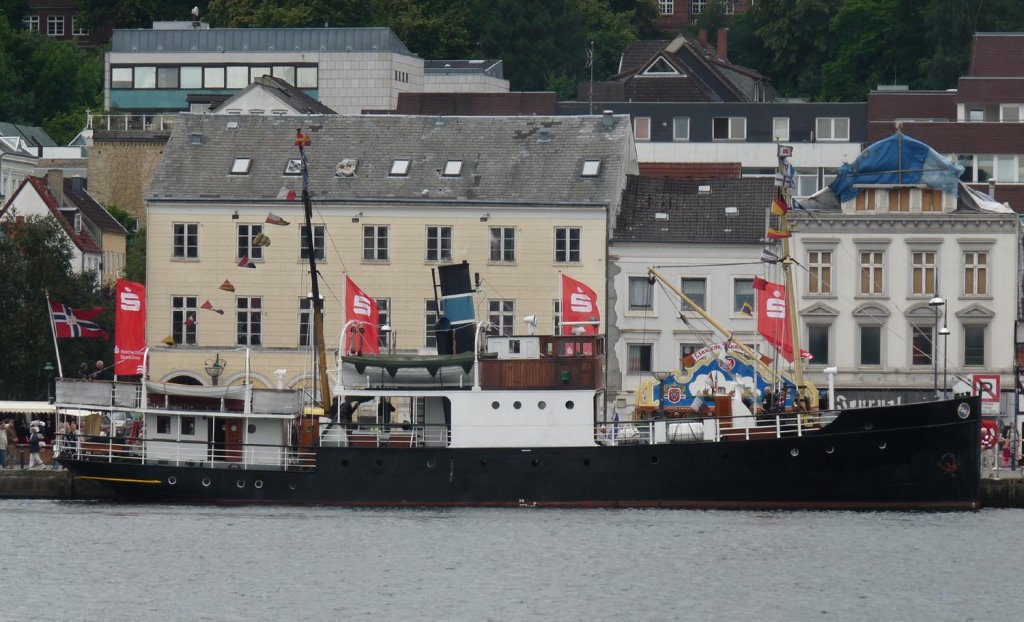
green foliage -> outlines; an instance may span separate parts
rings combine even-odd
[[[44,399],[47,395],[46,379],[41,371],[46,362],[56,365],[46,300],[46,292],[54,299],[75,308],[102,306],[110,310],[111,294],[97,290],[93,272],[75,276],[71,269],[72,251],[70,242],[57,222],[51,217],[31,217],[20,223],[8,219],[0,224],[0,318],[0,353],[0,399]],[[111,345],[107,341],[94,339],[63,339],[60,343],[65,372],[84,361],[100,358],[110,361]],[[113,326],[109,312],[98,319],[103,326]]]
[[[693,24],[698,29],[706,29],[710,34],[718,29],[729,26],[730,17],[727,13],[727,4],[731,4],[731,0],[709,0],[703,11],[698,15]]]
[[[145,228],[140,228],[136,231],[133,231],[137,223],[136,219],[126,211],[112,205],[105,208],[130,233],[127,238],[126,259],[124,278],[131,281],[145,284],[146,279],[146,233]]]

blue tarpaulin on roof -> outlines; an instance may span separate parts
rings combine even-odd
[[[926,144],[901,133],[897,133],[867,147],[852,164],[842,164],[836,177],[829,187],[842,202],[855,198],[861,189],[853,186],[857,184],[902,185],[922,185],[956,195],[960,176],[964,169],[938,153]]]

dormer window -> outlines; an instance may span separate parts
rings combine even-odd
[[[596,177],[599,175],[601,162],[600,160],[584,160],[581,176],[586,177]]]
[[[442,176],[451,177],[456,177],[461,175],[463,162],[460,160],[447,160]]]
[[[643,75],[677,75],[680,73],[666,61],[663,57],[658,57],[643,73]]]
[[[404,159],[395,159],[389,173],[390,176],[407,176],[410,165],[410,160]]]
[[[247,175],[249,174],[252,161],[250,158],[236,158],[234,161],[230,171],[232,175]]]
[[[81,213],[76,211],[74,215],[74,230],[79,234],[82,230],[82,217]]]

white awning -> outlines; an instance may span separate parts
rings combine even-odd
[[[54,405],[44,401],[0,401],[0,413],[7,414],[49,414],[55,412]]]

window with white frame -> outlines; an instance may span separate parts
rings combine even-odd
[[[511,263],[516,261],[515,248],[515,227],[490,227],[490,249],[489,256],[491,262]]]
[[[236,344],[242,346],[258,346],[262,344],[261,336],[262,326],[262,299],[258,297],[239,297],[236,301]]]
[[[706,9],[708,0],[691,0],[691,15],[699,15]]]
[[[555,238],[554,259],[556,263],[579,263],[581,259],[581,227],[555,227]]]
[[[917,250],[911,252],[912,270],[912,294],[916,296],[934,296],[936,292],[936,252],[932,250]]]
[[[235,158],[229,173],[235,175],[248,175],[251,169],[252,159],[248,158]]]
[[[628,282],[628,309],[631,311],[653,311],[653,284],[649,281],[647,277],[629,277]]]
[[[790,119],[787,117],[773,117],[773,139],[777,141],[788,141],[790,133]]]
[[[203,67],[203,88],[215,88],[220,89],[225,87],[225,67]]]
[[[989,294],[988,285],[988,252],[984,251],[965,251],[963,255],[964,259],[964,295],[969,296],[985,296]]]
[[[496,299],[488,301],[488,320],[491,326],[489,334],[509,336],[513,335],[515,312],[515,304],[514,300],[499,300]]]
[[[706,309],[706,294],[707,282],[706,278],[689,278],[683,277],[681,281],[680,289],[691,301],[702,309]],[[684,312],[690,312],[695,311],[694,307],[685,301],[681,301],[680,306],[680,310]]]
[[[828,295],[832,293],[831,286],[832,251],[828,250],[809,250],[807,255],[808,259],[807,271],[808,275],[808,294],[813,295]]]
[[[386,351],[390,347],[389,340],[393,334],[379,329],[381,326],[390,325],[390,298],[375,298],[378,310],[378,344],[382,351]]]
[[[183,66],[180,70],[180,87],[184,89],[187,88],[202,88],[203,84],[202,67],[194,66]]]
[[[247,258],[251,260],[255,260],[262,259],[263,247],[254,243],[256,237],[262,233],[263,226],[260,224],[241,224],[237,226],[237,248],[236,259]]]
[[[456,177],[461,176],[463,165],[463,160],[447,160],[443,172],[443,176],[450,177]]]
[[[753,285],[753,279],[739,278],[734,280],[733,285],[733,310],[733,314],[746,313],[752,314],[755,308],[755,295]]]
[[[241,89],[246,87],[249,83],[249,68],[245,66],[228,66],[226,69],[226,88],[233,89]]]
[[[801,167],[795,169],[795,195],[799,197],[809,197],[818,191],[818,168],[807,168]]]
[[[312,321],[312,298],[300,298],[298,302],[299,310],[298,316],[299,326],[299,332],[298,347],[306,347],[312,345],[311,333]]]
[[[453,228],[450,226],[426,226],[426,260],[432,262],[452,261],[452,234]]]
[[[812,324],[807,326],[808,342],[808,351],[812,356],[811,363],[815,365],[826,365],[830,364],[830,339],[831,325],[825,324]]]
[[[859,294],[864,295],[873,295],[875,296],[884,294],[884,278],[885,252],[881,250],[864,250],[859,253],[860,263],[860,273]]]
[[[690,121],[689,117],[675,117],[673,120],[673,140],[679,142],[690,141]]]
[[[850,137],[849,130],[849,118],[845,117],[821,117],[816,119],[816,131],[815,138],[819,141],[848,141]]]
[[[424,306],[425,310],[424,321],[425,319],[425,339],[424,343],[427,348],[437,348],[436,330],[436,326],[439,319],[438,301],[431,299],[427,299]]]
[[[198,258],[198,223],[175,223],[172,225],[173,237],[173,249],[172,254],[173,258],[182,259],[193,259]]]
[[[912,345],[911,363],[915,366],[929,366],[933,364],[934,341],[935,324],[916,323],[911,325],[912,332],[911,347]]]
[[[63,15],[49,15],[47,18],[47,36],[55,37],[64,35],[64,25],[65,21]]]
[[[634,117],[634,136],[636,141],[649,141],[651,138],[651,121],[650,117]]]
[[[82,26],[81,22],[77,16],[72,16],[72,36],[86,36],[90,33]]]
[[[195,345],[197,330],[197,298],[193,296],[172,296],[172,320],[171,335],[175,343],[179,345]]]
[[[873,325],[861,324],[859,327],[859,366],[877,366],[881,365],[882,327],[878,325]]]
[[[981,367],[985,366],[985,343],[986,327],[983,325],[967,325],[963,327],[964,335],[964,366]]]
[[[1000,107],[1000,122],[1016,123],[1021,121],[1021,104],[1002,104]]]
[[[585,160],[582,167],[581,176],[584,177],[596,177],[600,175],[601,161],[599,160]]]
[[[384,225],[367,225],[363,227],[363,262],[384,262],[389,260],[388,226]]]
[[[672,15],[674,12],[674,0],[658,0],[659,12],[660,15]]]
[[[680,343],[679,356],[681,369],[687,366],[687,358],[692,357],[694,353],[701,349],[703,345],[699,343]],[[692,361],[689,362],[692,366]]]
[[[649,373],[653,371],[652,362],[652,352],[653,348],[652,344],[644,343],[627,344],[627,373],[634,374],[645,373]]]
[[[318,261],[325,261],[325,225],[313,225],[312,234],[312,238],[315,257]],[[309,248],[307,238],[308,227],[302,224],[299,229],[300,241],[300,259],[309,260]]]
[[[746,117],[715,117],[713,120],[713,140],[746,140]]]
[[[561,335],[561,322],[562,318],[561,311],[561,302],[558,298],[553,301],[553,335]]]
[[[23,22],[26,29],[31,32],[39,32],[40,28],[40,19],[39,15],[28,15],[23,17]]]
[[[393,161],[389,174],[391,176],[407,176],[409,171],[410,164],[410,160],[406,159],[397,159]]]

